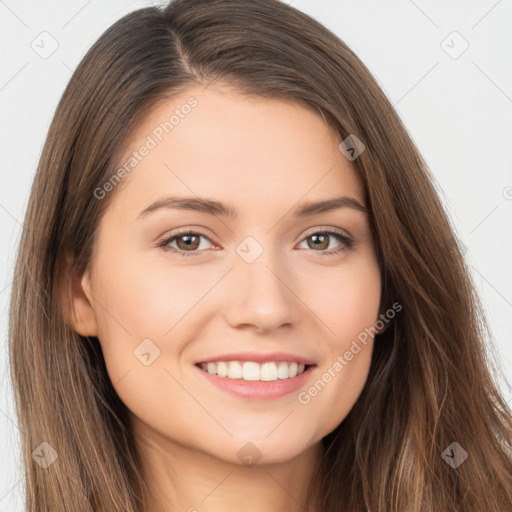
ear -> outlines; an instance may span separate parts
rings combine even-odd
[[[377,334],[381,334],[386,331],[389,325],[390,324],[386,323],[385,324],[382,329],[377,328],[376,331]]]
[[[384,311],[383,309],[379,311],[379,315],[375,322],[380,321],[379,324],[382,323],[384,324],[382,328],[376,328],[376,334],[381,334],[386,331],[389,326],[390,320],[386,321],[381,317],[385,317],[385,309]]]
[[[66,291],[66,302],[68,307],[66,313],[66,319],[69,325],[79,334],[85,337],[90,336],[98,337],[98,327],[94,310],[92,306],[94,301],[91,292],[91,282],[90,273],[88,269],[81,275],[79,275],[73,265],[73,259],[68,253],[65,258],[65,272],[64,272],[66,284],[64,288]]]

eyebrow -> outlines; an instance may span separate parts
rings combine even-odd
[[[138,219],[146,217],[149,214],[160,209],[176,209],[191,210],[212,215],[233,218],[238,217],[238,210],[234,207],[212,199],[196,197],[169,197],[157,201],[153,203],[146,208],[138,215]],[[293,215],[297,217],[305,217],[327,212],[343,208],[349,208],[366,213],[370,213],[369,209],[359,203],[355,198],[346,196],[341,196],[321,201],[303,203],[294,210]]]

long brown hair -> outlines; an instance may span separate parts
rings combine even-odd
[[[84,511],[134,512],[143,510],[145,488],[124,406],[109,380],[98,339],[78,335],[68,324],[71,266],[80,276],[90,263],[96,228],[116,189],[101,201],[93,193],[114,175],[126,140],[142,116],[159,101],[184,91],[192,85],[207,85],[221,79],[248,95],[293,100],[316,110],[344,138],[354,134],[366,148],[353,163],[364,185],[383,282],[383,305],[397,301],[404,307],[385,331],[376,338],[370,372],[364,390],[346,419],[322,440],[325,452],[312,495],[322,511],[421,512],[474,511],[499,512],[512,509],[511,412],[497,388],[498,369],[492,358],[492,338],[451,225],[439,199],[432,176],[401,121],[369,71],[345,43],[312,18],[277,0],[174,0],[163,8],[153,7],[137,10],[119,20],[98,39],[75,70],[56,110],[33,182],[16,264],[10,309],[10,360],[23,448],[27,512],[55,512]],[[467,458],[455,468],[442,454],[449,453],[467,453]]]

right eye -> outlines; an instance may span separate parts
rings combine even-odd
[[[167,251],[170,251],[176,253],[181,256],[194,256],[201,252],[203,252],[204,248],[200,249],[201,245],[201,238],[208,240],[210,239],[203,233],[192,231],[181,231],[163,239],[156,245]],[[170,245],[176,241],[177,247]]]

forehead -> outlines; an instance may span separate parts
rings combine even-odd
[[[205,89],[192,88],[171,98],[160,101],[137,125],[125,145],[126,149],[119,164],[125,168],[120,202],[124,209],[142,208],[146,203],[166,194],[211,197],[237,205],[239,210],[278,206],[282,208],[301,199],[325,198],[345,194],[364,202],[364,191],[353,166],[338,149],[342,137],[317,112],[294,101],[243,96],[232,89],[211,86]]]

